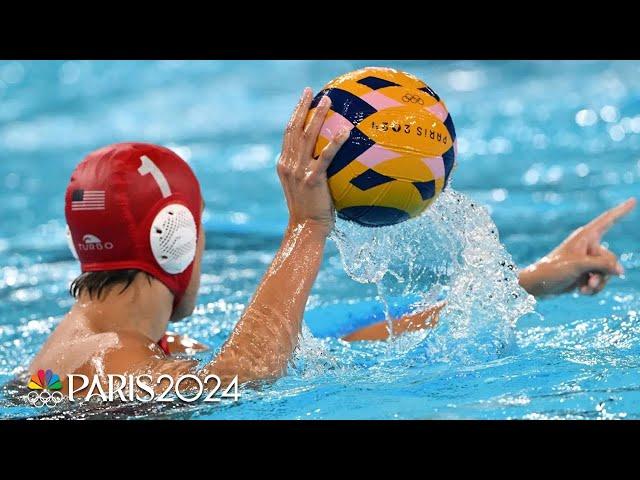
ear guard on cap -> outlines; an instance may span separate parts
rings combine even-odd
[[[153,255],[160,267],[169,274],[177,274],[183,272],[195,258],[197,238],[197,228],[192,212],[182,204],[170,204],[161,209],[152,222],[150,233],[150,244]]]

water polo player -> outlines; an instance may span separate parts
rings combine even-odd
[[[105,384],[107,374],[168,374],[176,378],[185,374],[217,375],[224,381],[238,376],[240,382],[276,378],[284,372],[299,337],[303,312],[321,262],[326,240],[333,226],[333,208],[327,185],[326,170],[348,133],[339,129],[317,158],[312,157],[318,134],[330,105],[329,98],[322,101],[306,126],[305,121],[312,99],[311,90],[306,88],[285,131],[282,151],[277,167],[289,210],[289,220],[280,248],[230,337],[213,361],[196,371],[196,361],[168,357],[158,345],[169,323],[189,315],[193,310],[200,280],[200,268],[205,240],[200,218],[204,206],[198,182],[188,165],[169,149],[148,144],[126,143],[107,146],[90,154],[76,167],[67,190],[65,208],[71,250],[81,263],[82,274],[70,285],[76,302],[47,340],[32,362],[29,372],[50,368],[66,382],[67,374],[97,375]]]

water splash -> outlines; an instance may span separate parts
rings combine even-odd
[[[315,337],[307,326],[303,324],[298,346],[290,363],[293,370],[300,378],[306,379],[319,376],[330,371],[334,371],[344,367],[338,360],[337,356],[332,351],[330,339],[322,339]]]
[[[386,313],[391,305],[412,298],[411,311],[418,311],[432,305],[439,300],[446,300],[438,326],[430,331],[410,335],[411,340],[404,339],[393,347],[396,354],[412,352],[423,355],[433,361],[493,359],[515,345],[513,328],[520,317],[533,311],[536,300],[519,286],[517,269],[511,257],[499,241],[498,230],[485,208],[464,195],[449,189],[419,218],[390,227],[364,228],[350,222],[338,220],[332,238],[339,249],[343,266],[347,274],[360,283],[375,283]]]

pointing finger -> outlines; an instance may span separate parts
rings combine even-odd
[[[636,199],[632,197],[622,203],[611,209],[606,211],[586,225],[584,230],[591,233],[595,233],[600,236],[607,232],[619,219],[633,210],[636,204]]]

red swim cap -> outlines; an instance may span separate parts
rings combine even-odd
[[[125,269],[138,269],[148,273],[166,285],[174,295],[174,308],[180,301],[190,281],[200,225],[202,200],[199,183],[187,163],[171,150],[155,145],[139,143],[121,143],[104,147],[89,154],[74,170],[65,196],[65,213],[68,226],[69,247],[81,263],[82,272],[103,271]]]

